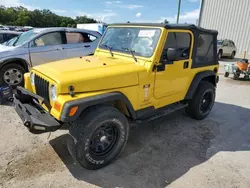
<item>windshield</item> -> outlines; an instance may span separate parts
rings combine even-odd
[[[217,45],[222,45],[223,41],[222,40],[218,40],[217,43]]]
[[[101,48],[108,49],[109,47],[112,51],[116,51],[126,53],[131,53],[131,51],[133,51],[135,55],[146,57],[151,57],[153,54],[158,42],[161,32],[161,30],[156,28],[152,28],[120,27],[112,27],[107,29],[105,33],[99,46]]]
[[[15,37],[3,43],[3,45],[9,46],[13,46],[14,42],[17,40],[18,36],[16,37]]]
[[[30,30],[30,31],[25,32],[20,35],[16,38],[15,39],[14,43],[13,44],[12,42],[12,46],[18,46],[24,44],[26,42],[32,37],[38,33],[33,32],[35,31]],[[11,44],[7,44],[10,46]]]

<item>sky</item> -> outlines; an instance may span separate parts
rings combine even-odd
[[[59,15],[73,17],[86,15],[89,17],[95,18],[96,20],[108,23],[112,23],[125,22],[129,21],[132,22],[161,22],[166,19],[172,23],[176,22],[177,9],[178,5],[178,0],[125,0],[60,0],[0,0],[0,4],[8,7],[13,6],[23,6],[30,10],[39,9],[49,9],[53,12]],[[180,23],[196,23],[196,19],[198,19],[199,13],[200,4],[200,0],[182,0],[180,18]]]

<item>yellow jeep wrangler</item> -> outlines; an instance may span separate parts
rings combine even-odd
[[[108,26],[93,56],[82,57],[58,61],[33,67],[30,72],[25,74],[25,88],[17,87],[17,93],[14,97],[14,103],[16,111],[29,131],[36,134],[54,131],[58,130],[65,123],[70,123],[68,143],[68,149],[74,159],[82,166],[88,169],[97,169],[105,166],[117,158],[125,146],[128,139],[131,122],[141,123],[155,119],[180,109],[185,108],[188,115],[198,120],[204,119],[210,112],[215,102],[215,89],[218,81],[217,38],[217,31],[207,30],[194,25],[152,24],[116,24]]]

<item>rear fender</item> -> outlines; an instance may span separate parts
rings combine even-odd
[[[217,77],[216,73],[213,71],[210,70],[206,71],[200,72],[196,74],[193,80],[185,97],[185,99],[192,99],[193,96],[197,88],[201,81],[206,81],[211,82],[216,88],[218,78]]]

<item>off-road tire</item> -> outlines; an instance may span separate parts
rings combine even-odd
[[[68,149],[71,155],[76,162],[86,169],[93,170],[101,168],[107,165],[116,159],[123,150],[125,146],[128,139],[129,133],[129,124],[125,116],[117,109],[110,106],[103,106],[99,106],[91,107],[88,111],[82,114],[79,119],[74,122],[71,122],[72,126],[69,131],[70,136],[68,137],[67,144]],[[103,127],[104,123],[111,124],[116,128],[118,137],[116,139],[115,143],[108,153],[104,155],[99,155],[95,153],[91,147],[97,142],[92,142],[93,138],[91,136],[96,135],[96,131]],[[99,143],[101,142],[101,138],[98,142]]]
[[[24,86],[24,73],[26,72],[24,68],[20,65],[14,63],[10,63],[5,65],[0,69],[0,86],[5,86],[9,84],[5,82],[4,79],[4,73],[9,69],[18,69],[22,74],[23,78],[21,82],[18,84],[13,86]]]
[[[186,107],[186,111],[189,116],[197,120],[201,120],[207,117],[211,111],[213,107],[215,99],[215,88],[213,84],[209,82],[201,82],[196,90],[196,91],[192,99],[188,101],[188,106]],[[204,98],[206,95],[206,98],[208,94],[209,100],[208,98],[209,102],[206,110],[202,111],[201,108],[202,103],[204,102]]]

